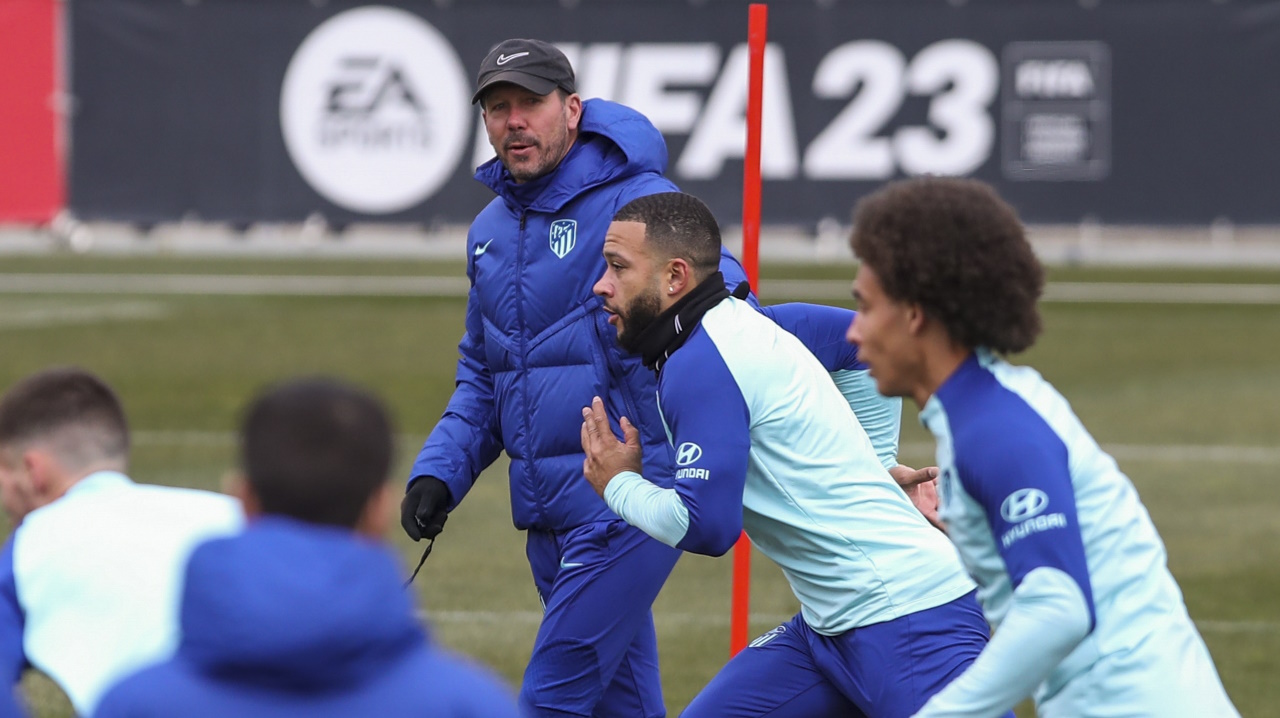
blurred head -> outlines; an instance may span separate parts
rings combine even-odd
[[[527,39],[510,39],[496,45],[482,62],[477,78],[477,89],[472,102],[480,104],[488,138],[498,157],[517,183],[527,182],[547,174],[558,166],[576,139],[582,112],[581,98],[577,95],[573,69],[562,52],[549,43]]]
[[[710,210],[694,196],[678,192],[669,192],[645,196],[631,201],[616,213],[606,235],[603,253],[606,261],[606,272],[592,290],[604,299],[610,322],[617,328],[619,345],[634,352],[636,339],[657,317],[719,268],[721,241],[718,225]]]
[[[32,375],[15,384],[0,400],[0,500],[15,525],[31,511],[58,499],[75,482],[93,472],[104,470],[123,471],[127,468],[129,452],[129,430],[120,401],[110,387],[96,376],[78,368],[56,368]]]
[[[982,346],[1001,353],[1017,353],[1031,346],[1042,327],[1035,302],[1043,289],[1043,271],[1032,251],[1015,211],[988,185],[971,179],[921,178],[892,183],[860,201],[855,210],[851,247],[861,263],[853,287],[859,311],[847,338],[859,345],[859,358],[870,367],[881,394],[910,395],[934,346],[921,340],[931,331],[938,331],[952,347],[966,352]]]
[[[362,390],[332,380],[315,378],[292,381],[271,388],[252,402],[245,415],[241,434],[241,467],[244,479],[239,490],[247,516],[269,514],[286,516],[306,522],[350,528],[371,536],[382,536],[389,518],[390,498],[386,482],[393,458],[393,434],[389,417],[378,400]]]

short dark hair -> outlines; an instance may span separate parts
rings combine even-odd
[[[1036,304],[1044,285],[1044,272],[1028,241],[1015,210],[988,185],[977,180],[928,177],[895,182],[862,199],[855,208],[851,245],[856,256],[874,271],[886,293],[896,300],[919,304],[927,315],[939,320],[953,339],[968,348],[985,347],[1003,353],[1016,353],[1031,347],[1042,328]]]
[[[698,280],[718,271],[721,251],[721,235],[714,215],[702,201],[692,195],[680,192],[666,192],[645,196],[632,200],[615,213],[613,220],[645,223],[645,239],[667,258],[682,258],[690,263]]]
[[[80,368],[61,367],[46,370],[27,377],[15,384],[0,400],[0,448],[13,449],[35,442],[49,442],[51,450],[68,469],[76,470],[104,460],[127,462],[130,442],[128,426],[120,400],[115,393],[102,379]]]
[[[368,501],[387,480],[393,456],[393,435],[390,418],[380,401],[365,391],[331,379],[309,378],[288,382],[269,389],[251,403],[244,418],[241,439],[241,464],[247,480],[260,502],[263,513],[282,515],[317,524],[355,527]]]

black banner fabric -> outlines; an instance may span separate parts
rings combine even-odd
[[[537,37],[558,43],[575,64],[582,96],[614,98],[646,113],[668,138],[669,174],[681,187],[704,198],[728,224],[740,216],[747,63],[745,3],[388,3],[380,5],[242,0],[87,0],[70,4],[72,88],[76,99],[72,124],[71,207],[80,217],[155,222],[188,217],[241,222],[298,220],[317,212],[334,221],[467,222],[491,196],[470,174],[491,152],[470,96],[478,63],[493,43],[508,37]],[[812,223],[829,216],[845,220],[855,199],[890,179],[925,173],[973,176],[996,184],[1030,222],[1182,223],[1280,223],[1280,2],[975,2],[956,4],[904,0],[896,3],[777,3],[770,8],[765,87],[764,222]]]

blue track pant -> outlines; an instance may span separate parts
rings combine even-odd
[[[989,640],[989,629],[973,592],[954,601],[883,623],[856,628],[838,636],[823,636],[813,631],[799,615],[755,640],[726,665],[681,715],[688,718],[907,718],[971,664]]]
[[[651,606],[681,553],[620,520],[592,523],[562,532],[528,531],[526,551],[545,611],[520,693],[520,707],[529,717],[578,716],[601,718],[661,718],[665,716],[658,665],[657,646]]]

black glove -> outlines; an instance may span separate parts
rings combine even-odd
[[[430,476],[423,476],[412,482],[401,504],[401,518],[402,526],[409,537],[416,541],[423,539],[434,539],[442,530],[448,515],[447,510],[451,500],[451,494],[446,484],[440,479]]]

